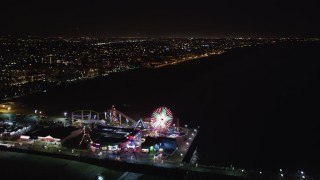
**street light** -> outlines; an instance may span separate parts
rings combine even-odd
[[[34,111],[36,115],[37,111],[37,110]]]
[[[68,112],[64,112],[64,116],[66,117],[67,113]]]
[[[104,179],[103,176],[99,175],[98,174],[97,180],[103,180]]]

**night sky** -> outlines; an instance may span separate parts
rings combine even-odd
[[[319,1],[315,0],[292,1],[286,0],[279,2],[276,0],[246,0],[242,1],[236,0],[195,0],[191,1],[171,0],[113,0],[95,1],[91,0],[83,1],[67,0],[63,1],[57,0],[12,0],[5,2],[1,2],[0,19],[1,19],[0,34],[37,35],[90,36],[108,37],[131,36],[165,37],[178,36],[213,37],[230,36],[305,36],[309,37],[319,36],[320,32],[320,28],[319,21],[320,13]]]

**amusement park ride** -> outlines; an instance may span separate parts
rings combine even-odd
[[[112,107],[112,108],[104,112],[100,113],[93,110],[78,110],[71,113],[71,120],[73,125],[99,123],[103,125],[107,125],[108,124],[114,126],[127,126],[130,121],[133,124],[137,122],[131,118],[123,113],[119,111],[113,106]],[[122,120],[125,119],[125,121]]]
[[[79,145],[82,145],[82,143],[89,143],[87,142],[92,143],[94,142],[92,141],[90,135],[88,134],[92,131],[90,127],[91,126],[84,126],[82,130],[83,135],[82,140],[81,140]]]
[[[129,127],[140,128],[144,129],[151,128],[159,132],[159,133],[164,132],[168,130],[172,124],[173,116],[171,110],[166,107],[160,107],[155,110],[152,114],[151,118],[145,118],[150,120],[150,122],[143,121],[142,119],[136,121],[131,118],[123,113],[118,111],[113,105],[112,108],[102,113],[97,112],[92,110],[80,110],[72,112],[71,116],[72,124],[75,125],[84,125],[93,123],[97,123],[106,126]],[[102,120],[101,117],[105,117]]]
[[[153,128],[161,133],[162,132],[164,132],[168,130],[172,123],[173,118],[172,113],[168,108],[164,107],[159,107],[153,112],[151,120],[151,125]]]
[[[115,128],[119,130],[130,129],[131,132],[127,134],[126,138],[127,140],[124,145],[120,146],[130,148],[141,146],[147,136],[155,138],[162,137],[176,138],[180,132],[178,127],[172,126],[173,119],[173,115],[170,109],[166,107],[160,107],[154,110],[150,118],[146,121],[140,120],[136,121],[119,111],[113,106],[110,109],[102,113],[90,110],[84,110],[76,111],[72,113],[72,124],[84,127],[82,131],[83,135],[80,145],[83,143],[86,144],[95,144],[90,137],[89,133],[92,131],[89,124],[97,124],[101,127],[108,128]],[[101,120],[100,117],[105,117]],[[177,121],[177,125],[179,124]]]

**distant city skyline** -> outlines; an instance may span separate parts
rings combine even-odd
[[[320,26],[318,22],[319,12],[319,2],[312,0],[308,0],[301,2],[295,2],[286,0],[279,2],[274,0],[262,1],[250,1],[241,2],[232,0],[226,1],[209,1],[203,0],[191,2],[181,1],[156,0],[151,2],[149,1],[115,1],[95,2],[71,1],[66,2],[60,1],[21,1],[18,0],[2,3],[3,10],[0,13],[1,24],[0,35],[33,35],[56,36],[68,36],[72,37],[79,36],[110,37],[204,37],[212,38],[219,37],[252,37],[316,37],[320,35]]]

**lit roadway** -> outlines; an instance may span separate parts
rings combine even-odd
[[[214,55],[223,53],[223,51],[217,51],[219,52],[214,51],[212,52],[200,55],[195,55],[187,57],[181,58],[183,59],[177,59],[179,60],[175,59],[173,61],[175,62],[167,63],[163,64],[154,66],[154,68],[159,68],[164,67],[169,65],[173,65],[184,62],[191,60],[199,59],[201,58],[208,57],[210,55]]]

